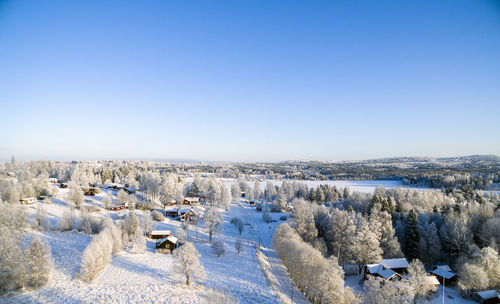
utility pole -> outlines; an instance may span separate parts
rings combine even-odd
[[[293,304],[293,288],[294,284],[292,280],[291,281],[291,304]]]
[[[443,275],[443,284],[442,288],[443,286],[443,291],[442,304],[446,303],[445,302],[445,278]]]

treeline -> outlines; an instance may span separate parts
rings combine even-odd
[[[379,186],[373,194],[351,193],[336,203],[327,205],[301,199],[293,200],[295,229],[301,238],[327,257],[334,256],[341,264],[354,263],[360,267],[368,263],[378,262],[381,258],[406,257],[409,261],[420,260],[427,267],[441,263],[447,263],[456,271],[461,273],[459,287],[466,292],[500,287],[500,261],[498,257],[498,244],[500,244],[500,197],[492,194],[483,195],[480,191],[464,191],[456,189],[452,191],[421,191],[410,189],[385,189]]]

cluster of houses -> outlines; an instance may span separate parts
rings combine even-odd
[[[175,208],[170,208],[165,210],[165,216],[176,219],[178,219],[183,222],[186,221],[192,221],[197,218],[197,213],[195,212],[193,208],[181,208],[173,207]]]
[[[383,259],[381,262],[365,265],[364,270],[364,278],[365,280],[370,276],[376,276],[388,281],[401,279],[407,272],[409,265],[408,261],[404,258],[394,258],[392,259]],[[457,281],[457,275],[451,271],[451,268],[447,265],[439,265],[434,267],[434,268],[426,278],[430,285],[434,286],[433,291],[436,292],[440,284],[444,283],[445,286],[454,285]],[[500,297],[496,290],[489,290],[485,291],[475,292],[472,298],[480,303],[489,304],[494,304],[492,303],[500,304]]]

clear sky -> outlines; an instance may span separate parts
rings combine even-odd
[[[500,1],[353,1],[207,1],[0,1],[0,159],[7,160],[12,154],[18,159],[189,159],[227,161],[271,161],[297,159],[341,160],[401,156],[451,156],[473,154],[500,154]]]

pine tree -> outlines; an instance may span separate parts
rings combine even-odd
[[[418,230],[419,226],[418,218],[418,214],[412,209],[409,213],[406,225],[405,237],[406,243],[405,247],[406,255],[407,259],[411,260],[419,258],[419,234]]]

